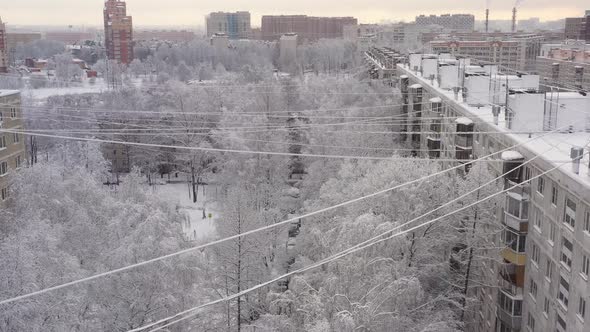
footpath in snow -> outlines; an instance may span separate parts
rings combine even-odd
[[[183,224],[183,230],[189,240],[194,241],[198,241],[215,236],[215,221],[219,214],[215,210],[215,202],[216,187],[208,185],[199,185],[198,199],[197,203],[193,203],[192,196],[192,191],[189,191],[189,184],[186,182],[172,182],[167,184],[155,185],[152,187],[155,192],[172,201],[177,202],[185,216],[185,221]]]

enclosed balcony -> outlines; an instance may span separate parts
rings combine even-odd
[[[505,225],[518,232],[523,233],[529,232],[528,231],[530,192],[530,185],[519,185],[507,180],[507,184],[508,188],[512,188],[506,193],[506,200],[503,221]]]
[[[502,243],[506,246],[501,252],[501,256],[508,262],[514,264],[518,266],[524,266],[526,261],[526,256],[525,252],[526,244],[526,234],[518,233],[507,228],[502,232]]]
[[[513,329],[520,330],[522,319],[522,296],[512,296],[501,289],[498,291],[497,308],[497,315],[498,319],[508,326]]]
[[[472,149],[473,145],[473,135],[471,134],[459,134],[455,135],[455,144],[456,146],[466,150],[468,149]]]

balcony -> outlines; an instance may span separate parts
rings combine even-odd
[[[522,319],[522,296],[513,296],[506,292],[502,289],[498,292],[497,305],[497,317],[505,324],[509,326],[514,329],[519,330]]]
[[[441,148],[441,141],[440,137],[432,137],[436,135],[429,134],[427,138],[427,146],[429,150],[440,150]]]
[[[472,149],[473,145],[473,138],[471,134],[466,136],[460,135],[459,134],[455,136],[455,144],[459,149],[459,147],[465,150],[470,149]]]
[[[515,330],[520,331],[521,328],[522,316],[514,316],[510,313],[502,309],[500,305],[498,305],[497,316],[500,320],[510,327]]]
[[[502,275],[499,279],[499,285],[500,289],[512,297],[522,299],[523,295],[523,288],[516,285],[513,281],[505,279]]]
[[[505,189],[508,189],[507,193],[513,193],[513,194],[521,196],[522,200],[530,200],[531,189],[530,182],[528,183],[520,184],[512,181],[506,178],[505,183]]]
[[[466,161],[470,159],[471,159],[472,152],[471,148],[467,149],[464,149],[459,146],[456,146],[456,159],[460,160],[464,160]]]
[[[521,219],[513,215],[506,211],[504,211],[504,219],[503,221],[505,225],[509,227],[518,232],[524,233],[528,232],[528,219]]]
[[[507,261],[518,266],[524,266],[526,262],[526,254],[524,253],[519,253],[510,248],[504,248],[501,252],[501,256]]]

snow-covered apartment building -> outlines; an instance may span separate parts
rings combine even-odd
[[[495,65],[471,65],[470,59],[457,59],[449,54],[411,54],[406,62],[396,64],[396,73],[404,101],[402,112],[407,118],[406,124],[400,126],[401,138],[422,157],[449,159],[459,163],[498,152],[487,159],[497,159],[490,166],[498,176],[504,173],[504,203],[495,211],[503,233],[495,240],[501,249],[478,267],[483,275],[489,276],[488,287],[479,287],[476,294],[481,305],[473,314],[468,330],[509,332],[520,331],[590,331],[590,240],[590,166],[588,152],[590,141],[590,97],[583,92],[569,92],[551,89],[541,83],[538,75],[511,75],[502,73]]]
[[[16,90],[0,90],[0,208],[9,195],[10,174],[26,163],[24,139],[21,134],[4,132],[1,130],[14,130],[23,129],[22,120],[20,92]]]

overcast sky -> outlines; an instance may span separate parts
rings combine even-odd
[[[487,0],[318,0],[144,0],[127,0],[129,13],[133,16],[135,25],[181,25],[204,26],[204,16],[211,11],[226,11],[247,10],[252,13],[252,26],[260,26],[260,16],[266,14],[304,14],[320,16],[354,16],[362,23],[370,23],[384,21],[413,20],[416,15],[422,13],[432,14],[451,13],[474,13],[477,19],[482,19]],[[102,24],[102,14],[103,0],[0,0],[1,5],[0,12],[2,20],[13,25],[85,25],[98,26]],[[582,16],[585,9],[590,9],[590,0],[527,0],[520,5],[519,18],[539,17],[543,20],[550,20],[573,16]],[[515,0],[490,0],[491,19],[510,19],[510,12]]]

